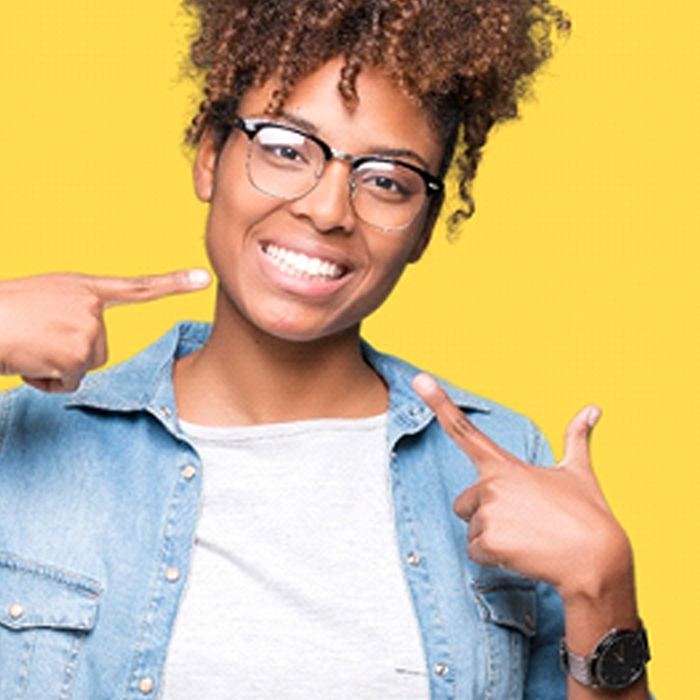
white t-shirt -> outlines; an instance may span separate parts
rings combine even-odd
[[[385,415],[359,419],[325,419],[265,425],[227,428],[181,424],[202,457],[202,501],[190,571],[168,653],[161,695],[165,700],[427,700],[430,691],[420,632],[399,556],[390,488]]]

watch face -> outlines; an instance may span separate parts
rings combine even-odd
[[[646,651],[642,635],[637,632],[618,632],[600,652],[592,670],[602,686],[613,689],[625,688],[638,679],[643,673],[646,660]]]

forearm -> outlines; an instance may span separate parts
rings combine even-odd
[[[639,628],[639,616],[636,603],[631,549],[625,539],[625,544],[618,547],[613,566],[603,574],[597,573],[594,568],[588,571],[586,576],[578,582],[575,590],[563,593],[565,617],[565,637],[567,646],[575,655],[584,656],[590,654],[603,636],[613,628],[635,630]],[[588,688],[569,676],[568,683],[568,700],[645,700],[649,698],[646,672],[638,681],[625,690],[612,690]]]

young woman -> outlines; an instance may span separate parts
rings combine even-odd
[[[207,286],[207,273],[195,271],[135,280],[56,274],[0,284],[0,365],[32,385],[0,397],[0,696],[18,698],[456,698],[463,699],[646,698],[646,638],[636,610],[630,545],[599,490],[589,462],[587,440],[600,411],[589,405],[569,425],[565,458],[555,468],[547,443],[530,421],[491,401],[469,394],[370,347],[360,339],[360,322],[385,299],[407,265],[421,259],[443,200],[443,178],[454,155],[466,214],[472,209],[469,187],[490,125],[513,114],[524,81],[547,55],[549,26],[563,17],[544,1],[440,2],[192,2],[202,21],[192,58],[206,73],[205,99],[187,137],[198,146],[194,169],[195,194],[210,205],[205,242],[218,283],[214,324],[180,324],[140,355],[105,372],[83,376],[107,358],[102,312],[111,304],[138,301]]]

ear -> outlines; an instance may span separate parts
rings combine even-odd
[[[206,129],[201,138],[199,143],[196,158],[193,167],[193,175],[194,187],[197,197],[204,202],[210,202],[214,191],[216,176],[216,169],[219,153],[217,149],[210,129]]]

